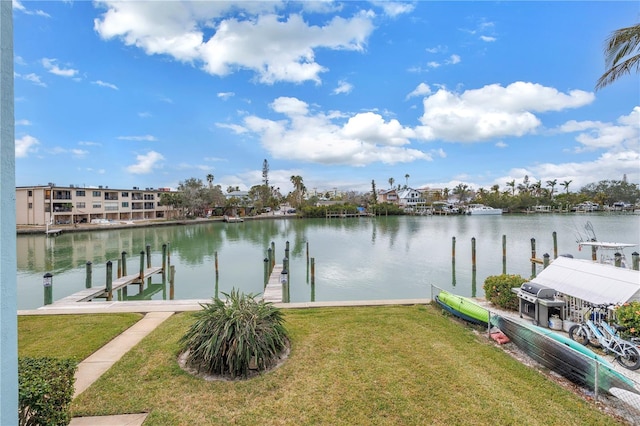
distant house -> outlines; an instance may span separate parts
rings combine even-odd
[[[411,188],[401,189],[398,195],[398,205],[406,211],[417,212],[424,209],[426,202],[421,192],[418,190]]]
[[[377,198],[377,202],[380,203],[385,203],[398,204],[398,194],[396,189],[391,189],[387,190],[382,190],[378,191]]]

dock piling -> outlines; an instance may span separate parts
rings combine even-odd
[[[107,301],[111,301],[112,299],[112,262],[108,261],[106,265],[106,281],[105,290]]]
[[[536,277],[536,264],[534,260],[536,259],[536,243],[535,238],[531,238],[531,260],[532,258],[531,265],[531,277],[534,278]]]
[[[86,265],[86,277],[85,286],[87,289],[92,287],[92,262],[87,260]]]
[[[126,258],[127,253],[126,251],[122,251],[121,255],[122,263],[122,276],[126,276],[127,275]]]
[[[44,300],[44,305],[48,305],[52,304],[53,294],[52,288],[53,286],[53,276],[51,273],[48,272],[43,275]]]
[[[506,235],[503,234],[502,239],[502,273],[506,275],[506,267],[507,263],[506,250]]]
[[[632,255],[632,269],[638,271],[636,270],[640,270],[640,254],[637,252],[633,252]]]

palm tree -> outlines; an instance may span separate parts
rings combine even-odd
[[[553,198],[554,190],[554,188],[557,184],[557,179],[553,179],[555,180],[547,180],[546,182],[546,186],[548,186],[551,188],[550,191],[550,198]]]
[[[511,181],[506,183],[506,186],[511,187],[512,196],[516,195],[515,194],[515,180],[513,180]]]
[[[459,201],[461,204],[466,198],[469,190],[469,186],[465,184],[460,183],[454,188],[453,193],[454,195],[458,195]]]
[[[564,187],[567,194],[569,193],[569,186],[571,182],[572,184],[572,180],[568,180],[570,181],[565,181],[560,184]]]
[[[208,174],[207,174],[206,178],[210,189],[212,186],[212,184],[214,180],[214,175],[210,173]]]
[[[294,192],[297,205],[296,207],[300,206],[302,202],[302,198],[306,188],[303,183],[303,179],[301,176],[297,175],[295,176],[291,176],[290,180],[294,187]]]
[[[636,72],[640,71],[640,23],[633,26],[619,29],[613,32],[605,42],[605,65],[609,68],[598,80],[595,89],[598,90],[612,83],[625,74],[629,74],[634,67]]]
[[[391,189],[392,187],[393,189],[393,183],[394,185],[395,179],[392,177],[388,179],[388,181]]]

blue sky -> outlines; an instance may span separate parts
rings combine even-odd
[[[40,1],[14,1],[16,186],[48,184],[90,186],[176,188],[181,180],[214,174],[214,184],[244,188],[261,184],[263,159],[269,160],[270,182],[285,194],[292,189],[290,176],[301,175],[309,191],[345,190],[370,191],[373,179],[378,189],[389,187],[389,178],[412,187],[453,188],[462,182],[474,189],[498,184],[504,190],[508,181],[569,181],[572,192],[589,183],[611,178],[640,184],[640,85],[637,73],[625,77],[595,93],[595,82],[605,70],[603,44],[610,32],[639,22],[639,2],[568,2],[392,2],[322,1],[314,2]]]

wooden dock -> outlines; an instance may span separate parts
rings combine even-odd
[[[265,302],[278,303],[283,303],[283,286],[280,280],[281,273],[283,269],[283,264],[275,264],[266,286],[263,295],[263,299]]]
[[[162,273],[164,269],[160,266],[146,268],[142,274],[137,273],[124,276],[112,281],[112,294],[117,291],[129,285],[143,285],[145,279],[149,278],[152,275]],[[85,289],[58,300],[53,303],[54,305],[61,304],[66,304],[66,305],[78,302],[88,302],[96,298],[104,298],[108,297],[106,285],[103,286],[93,287]]]

